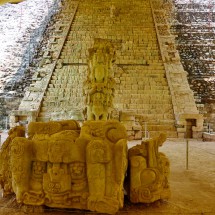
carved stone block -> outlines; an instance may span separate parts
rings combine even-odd
[[[150,203],[155,201],[159,199],[168,199],[170,196],[170,191],[168,182],[169,166],[169,161],[167,157],[162,153],[158,152],[158,147],[165,141],[166,137],[165,135],[161,134],[158,138],[150,139],[142,141],[141,145],[135,146],[128,150],[129,160],[129,164],[130,176],[129,174],[130,182],[130,201],[134,203],[142,202],[143,203]]]
[[[113,45],[108,40],[100,39],[95,39],[94,48],[89,49],[89,53],[88,74],[87,79],[84,84],[84,93],[86,98],[85,102],[87,106],[87,120],[107,120],[110,113],[111,108],[113,107],[113,103],[114,91],[115,81],[113,77],[113,65],[112,65],[115,60],[115,51]]]
[[[0,150],[0,184],[3,190],[3,197],[5,197],[13,193],[11,175],[12,174],[11,171],[12,171],[10,167],[10,150],[11,144],[14,138],[19,137],[24,137],[25,135],[25,131],[24,127],[20,126],[16,126],[9,131],[8,134],[9,135],[3,144]]]
[[[28,130],[30,135],[28,139],[23,136],[22,133],[18,135],[13,135],[16,129],[11,131],[10,139],[4,145],[8,145],[7,150],[1,151],[0,176],[4,194],[15,193],[17,202],[29,206],[23,207],[25,211],[32,211],[41,210],[43,205],[59,208],[70,208],[83,209],[105,213],[114,214],[123,206],[124,199],[123,184],[125,175],[127,168],[127,136],[126,131],[123,125],[117,121],[89,121],[85,122],[80,132],[78,123],[73,120],[61,121],[43,123],[30,123]],[[22,136],[24,137],[11,138],[17,136]],[[2,159],[7,157],[7,161]]]

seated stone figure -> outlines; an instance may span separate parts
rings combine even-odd
[[[159,199],[168,199],[170,196],[170,191],[168,182],[169,168],[169,162],[166,156],[162,153],[158,151],[158,147],[161,146],[166,139],[166,136],[162,133],[158,138],[150,139],[142,141],[141,145],[135,146],[128,150],[129,156],[129,160],[130,182],[130,192],[129,190],[130,201],[134,203],[142,202],[143,203],[150,203],[155,201]]]
[[[17,137],[10,143],[8,168],[11,173],[11,192],[15,192],[17,202],[28,207],[28,213],[33,208],[40,207],[44,205],[57,208],[74,208],[114,214],[123,206],[123,186],[124,178],[127,167],[127,151],[126,130],[118,121],[89,121],[84,124],[81,130],[77,122],[70,120],[67,121],[62,121],[43,123],[31,122],[28,128],[29,138],[21,137]]]

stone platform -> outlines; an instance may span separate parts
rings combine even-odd
[[[206,141],[210,141],[215,142],[215,132],[209,133],[204,132],[203,135],[203,140]]]

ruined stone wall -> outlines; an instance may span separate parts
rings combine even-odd
[[[188,79],[191,88],[194,92],[197,106],[201,113],[203,113],[205,117],[205,123],[212,123],[214,130],[215,126],[214,112],[212,107],[215,102],[215,33],[214,35],[215,27],[215,1],[199,1],[198,3],[186,1],[178,3],[179,1],[175,0],[175,9],[176,19],[172,29],[177,36],[176,38],[179,52],[184,69],[188,72]]]
[[[4,98],[0,97],[0,105],[1,103],[0,112],[0,130],[6,130],[10,128],[9,121],[9,115],[11,111],[12,109],[13,111],[14,107],[18,107],[20,103],[22,98],[16,97],[8,97]]]
[[[46,29],[48,24],[51,26],[53,22],[50,22],[51,17],[56,13],[59,8],[59,4],[60,0],[54,0],[51,4],[46,2],[46,8],[42,8],[40,7],[36,10],[33,3],[26,2],[21,5],[4,5],[0,8],[2,9],[0,28],[8,37],[11,41],[6,46],[5,53],[2,54],[0,60],[0,99],[0,125],[1,129],[5,129],[5,120],[13,109],[18,109],[25,92],[32,81],[32,77],[41,59],[41,53],[44,52],[43,47],[47,41],[47,37],[50,29]],[[30,13],[35,13],[35,11],[39,12],[35,18],[28,17]],[[5,28],[14,29],[14,36],[9,30],[5,30]],[[19,20],[18,21],[15,26],[11,26],[11,22]],[[20,28],[19,33],[16,38],[15,32],[17,31],[17,28]],[[24,9],[28,10],[28,14],[23,13]],[[26,18],[32,19],[27,22]]]

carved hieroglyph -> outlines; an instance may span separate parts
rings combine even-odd
[[[115,213],[118,209],[123,207],[124,198],[123,185],[125,175],[127,168],[127,136],[126,131],[123,125],[116,121],[87,121],[83,126],[81,132],[80,137],[76,142],[83,142],[87,143],[86,152],[87,171],[87,175],[89,186],[88,210],[97,211],[109,213]]]
[[[158,138],[150,139],[142,141],[141,145],[133,146],[129,151],[129,158],[130,180],[130,201],[134,203],[142,202],[143,203],[150,203],[155,201],[159,199],[168,199],[170,196],[170,191],[168,182],[169,168],[169,161],[164,153],[158,152],[158,147],[161,146],[166,139],[166,136],[162,133]]]
[[[111,109],[113,106],[113,102],[114,90],[115,82],[113,76],[113,65],[112,65],[115,60],[115,53],[113,45],[107,40],[101,39],[95,39],[94,47],[89,49],[88,73],[88,77],[84,84],[84,93],[86,97],[87,115],[87,120],[107,120]]]
[[[28,128],[29,138],[21,137],[11,138],[9,142],[8,150],[1,153],[1,158],[5,158],[6,154],[8,159],[1,159],[0,168],[1,166],[1,183],[5,195],[8,193],[15,193],[17,202],[33,208],[36,206],[46,205],[50,207],[86,209],[88,210],[112,214],[117,212],[123,205],[124,199],[123,184],[125,175],[127,168],[127,136],[126,131],[123,125],[116,121],[87,121],[83,126],[81,130],[77,122],[70,120],[65,121],[60,121],[44,123],[31,122]],[[6,166],[11,176],[8,176],[5,172]]]

